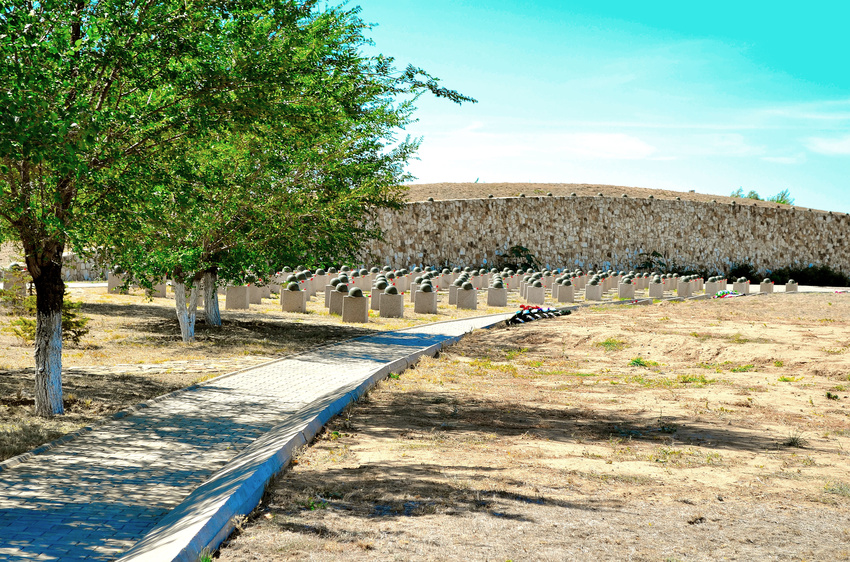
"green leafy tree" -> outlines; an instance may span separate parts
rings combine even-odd
[[[756,200],[763,200],[780,204],[793,205],[794,200],[790,195],[790,191],[787,189],[780,191],[777,195],[763,199],[759,195],[756,191],[751,190],[744,196],[743,188],[739,188],[731,193],[731,197],[736,198],[746,198]]]
[[[310,145],[309,132],[339,117],[325,102],[319,68],[326,70],[324,78],[333,82],[335,65],[353,55],[351,50],[326,51],[310,44],[323,44],[323,30],[333,34],[335,22],[349,12],[319,10],[317,1],[223,0],[213,3],[184,0],[89,0],[29,2],[0,0],[0,218],[22,244],[37,293],[35,368],[36,414],[46,416],[63,413],[61,375],[62,254],[68,244],[80,252],[91,245],[91,229],[82,227],[99,221],[125,219],[124,230],[147,223],[133,212],[148,218],[158,217],[162,200],[178,209],[190,209],[197,194],[183,188],[194,176],[181,171],[187,159],[177,159],[172,171],[168,158],[195,145],[214,142],[215,135],[271,131],[277,122],[303,145]],[[434,78],[411,66],[388,82],[378,83],[374,99],[425,90],[461,102],[464,96],[440,87]],[[389,75],[392,60],[380,57],[363,67],[363,76],[348,83],[351,88],[374,88],[367,72]],[[161,257],[162,271],[197,278],[196,269],[182,269],[184,261]],[[123,218],[119,212],[98,216],[97,211],[151,196],[152,204],[128,208]],[[311,89],[297,93],[305,74],[312,76]],[[196,244],[183,251],[203,267],[204,261],[190,256],[199,252]],[[362,37],[356,28],[348,31],[357,42]],[[153,179],[151,169],[170,174]],[[230,267],[242,260],[229,258],[223,262]]]
[[[794,198],[790,197],[790,192],[787,188],[778,193],[774,196],[767,199],[768,201],[780,204],[790,205],[794,205]]]
[[[370,220],[379,207],[400,207],[404,191],[400,186],[409,177],[403,168],[419,144],[409,138],[396,143],[395,132],[410,122],[415,98],[425,91],[459,102],[471,99],[439,86],[437,81],[415,67],[396,72],[389,57],[365,57],[360,48],[368,42],[357,10],[329,10],[300,22],[296,33],[290,31],[282,57],[295,50],[314,64],[302,66],[288,84],[267,97],[265,110],[247,128],[235,127],[184,143],[176,143],[158,160],[139,172],[147,177],[120,178],[148,190],[119,199],[91,200],[89,206],[99,217],[114,216],[114,220],[89,221],[101,234],[110,259],[148,286],[165,273],[174,280],[176,312],[183,339],[191,342],[199,299],[198,283],[203,279],[206,324],[221,325],[215,286],[220,281],[239,282],[258,277],[267,279],[284,264],[312,264],[353,256],[367,240],[381,235]]]

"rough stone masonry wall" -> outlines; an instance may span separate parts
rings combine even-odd
[[[714,273],[727,270],[732,263],[750,263],[761,271],[792,265],[822,264],[850,274],[850,217],[845,214],[834,214],[787,206],[776,208],[737,204],[728,204],[656,199],[585,197],[517,197],[507,198],[433,201],[409,203],[400,211],[381,210],[377,221],[385,234],[385,240],[372,244],[364,261],[396,265],[416,264],[461,266],[498,263],[508,248],[517,245],[526,247],[543,264],[552,267],[590,267],[624,269],[634,268],[641,260],[640,254],[657,251],[681,267]]]
[[[62,273],[64,281],[89,281],[102,280],[106,279],[107,273],[107,269],[103,266],[98,264],[94,258],[85,258],[73,253],[65,253],[63,256],[63,264]]]

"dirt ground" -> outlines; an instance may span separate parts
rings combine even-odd
[[[74,287],[69,290],[71,301],[83,302],[79,314],[89,318],[90,331],[78,346],[66,342],[63,352],[63,383],[65,415],[48,420],[34,416],[33,347],[10,332],[10,322],[17,317],[9,308],[0,307],[0,461],[25,452],[68,433],[103,420],[112,414],[144,401],[213,377],[326,344],[385,330],[400,329],[430,322],[506,310],[485,307],[485,293],[480,294],[478,311],[459,311],[442,302],[436,315],[414,314],[412,303],[406,302],[404,319],[387,319],[372,315],[368,324],[343,324],[338,316],[330,316],[316,297],[310,301],[307,315],[281,312],[278,298],[264,300],[249,311],[225,311],[225,300],[221,301],[222,329],[205,326],[200,310],[196,343],[186,344],[181,341],[172,298],[147,299],[139,289],[128,295],[107,294],[106,287]]]
[[[338,417],[273,485],[261,505],[220,553],[220,560],[588,560],[848,560],[850,552],[850,294],[774,295],[761,297],[637,306],[599,306],[559,319],[474,333],[456,346],[383,383]]]
[[[410,201],[422,201],[432,196],[435,200],[487,198],[491,193],[494,197],[514,197],[524,194],[528,196],[544,196],[551,192],[555,196],[565,197],[575,193],[579,196],[595,196],[599,193],[603,193],[605,197],[620,197],[624,194],[637,198],[648,198],[650,195],[658,199],[674,199],[678,197],[687,201],[715,202],[729,204],[734,200],[739,204],[775,207],[776,203],[746,199],[736,199],[726,196],[637,187],[603,185],[597,184],[543,183],[437,183],[435,184],[411,184],[406,199]]]

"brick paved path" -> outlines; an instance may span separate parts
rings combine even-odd
[[[472,318],[376,335],[337,344],[218,379],[166,399],[119,420],[115,420],[58,447],[0,472],[0,560],[113,560],[142,538],[171,510],[215,472],[262,435],[316,401],[358,385],[383,365],[438,343],[510,316]]]

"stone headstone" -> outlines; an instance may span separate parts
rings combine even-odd
[[[380,316],[386,318],[402,318],[404,314],[404,295],[400,294],[389,294],[385,292],[380,296],[379,309]]]
[[[634,284],[618,283],[618,297],[621,299],[629,299],[631,300],[635,298],[635,292],[636,288]]]
[[[526,293],[525,300],[530,304],[542,305],[545,303],[546,289],[542,284],[538,287],[533,285],[526,286]]]
[[[575,285],[561,285],[558,289],[557,300],[560,303],[571,303],[575,302]]]
[[[307,293],[301,289],[293,291],[286,288],[280,292],[281,304],[281,310],[285,312],[307,313]]]
[[[249,310],[248,286],[230,286],[226,288],[225,297],[225,310]]]
[[[477,310],[477,291],[473,288],[464,288],[462,287],[458,289],[456,296],[457,302],[457,309],[464,309]]]
[[[362,290],[352,291],[352,294],[343,297],[342,316],[342,321],[348,323],[369,323],[369,299],[363,295]]]
[[[679,280],[677,288],[677,296],[684,298],[692,297],[692,289],[693,289],[692,285],[689,281],[685,281]]]
[[[420,290],[416,290],[414,298],[414,312],[418,314],[437,314],[438,293],[434,291],[425,292]]]
[[[594,284],[588,284],[585,289],[585,301],[601,301],[603,294],[603,284],[592,285]]]
[[[107,292],[111,294],[127,294],[128,290],[121,288],[125,282],[126,278],[126,274],[116,274],[110,271],[108,274],[107,283]]]
[[[503,288],[489,287],[487,290],[487,306],[498,307],[507,307],[507,298],[508,288]]]

